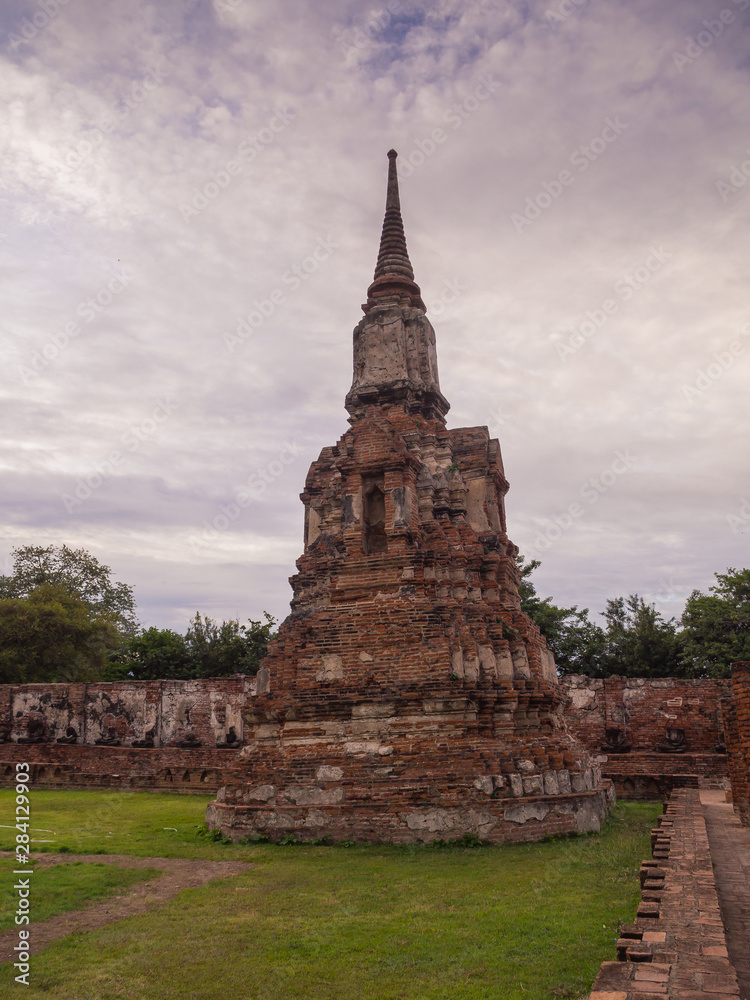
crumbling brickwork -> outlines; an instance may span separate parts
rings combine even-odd
[[[128,790],[156,790],[203,794],[214,793],[225,783],[225,773],[236,757],[236,749],[174,748],[135,749],[128,747],[112,747],[77,745],[6,743],[0,747],[0,785],[11,786],[15,784],[15,763],[24,762],[30,765],[33,788],[118,788]]]
[[[732,686],[727,715],[727,746],[729,753],[729,771],[731,783],[733,807],[743,826],[750,826],[750,661],[740,661],[732,664]]]
[[[562,678],[561,685],[568,697],[566,720],[569,729],[594,753],[604,776],[613,780],[618,796],[626,798],[662,798],[675,788],[725,783],[728,773],[724,741],[723,701],[729,692],[729,680],[689,680],[670,678],[631,678],[616,676],[604,679],[593,679],[576,674]]]
[[[240,744],[242,737],[242,707],[255,690],[255,678],[237,675],[230,677],[182,681],[164,680],[82,684],[0,685],[0,743],[45,744],[135,747],[213,748]]]
[[[569,729],[591,749],[599,749],[606,744],[606,728],[621,727],[633,752],[656,753],[664,742],[668,727],[684,730],[684,750],[694,754],[714,753],[723,742],[723,726],[721,701],[730,691],[729,680],[658,678],[636,678],[615,676],[604,679],[596,679],[578,675],[569,675],[561,678],[561,686],[570,699],[566,714]]]
[[[485,426],[448,430],[444,419],[449,406],[439,388],[434,335],[405,249],[393,150],[390,157],[386,215],[375,277],[354,336],[354,378],[345,402],[352,427],[311,466],[301,498],[305,508],[305,548],[292,581],[292,609],[258,674],[258,694],[244,714],[245,745],[232,778],[208,810],[206,822],[235,837],[256,833],[394,841],[448,839],[472,833],[494,842],[535,839],[550,834],[596,829],[609,806],[609,790],[590,754],[565,729],[554,661],[538,628],[520,609],[517,550],[506,534],[504,498],[508,488],[499,447]]]

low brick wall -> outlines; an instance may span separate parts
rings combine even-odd
[[[727,756],[723,754],[687,754],[629,753],[621,755],[609,755],[601,754],[596,758],[602,769],[602,775],[613,781],[619,799],[645,799],[664,800],[675,788],[692,787],[726,787]]]
[[[727,714],[727,745],[730,757],[730,773],[733,807],[743,826],[750,826],[750,661],[742,661],[732,664],[732,697]]]
[[[142,749],[39,744],[31,745],[5,744],[0,747],[0,784],[6,787],[15,784],[15,763],[29,762],[32,783],[35,788],[54,789],[120,788],[130,790],[165,790],[185,793],[214,794],[224,784],[226,771],[236,758],[237,750],[205,749]]]
[[[604,679],[596,679],[578,675],[569,675],[561,678],[561,687],[570,700],[565,714],[569,730],[590,749],[600,751],[605,744],[605,730],[610,727],[620,728],[631,746],[631,753],[655,753],[664,742],[667,728],[683,729],[685,734],[684,750],[688,754],[711,754],[723,739],[722,699],[730,695],[731,681],[708,679],[692,680],[672,678],[640,678],[615,676]]]
[[[32,739],[40,744],[54,744],[68,738],[69,730],[75,733],[75,744],[92,746],[106,744],[128,747],[136,743],[150,742],[155,747],[174,746],[187,740],[205,748],[213,748],[226,741],[231,729],[241,742],[243,729],[242,708],[256,692],[256,677],[235,675],[226,677],[178,681],[170,680],[11,685],[0,685],[0,745]]]
[[[626,799],[664,799],[673,789],[685,787],[726,787],[728,780],[727,755],[721,751],[725,728],[724,712],[732,690],[728,680],[687,680],[671,678],[630,678],[617,676],[601,679],[570,675],[561,679],[561,687],[569,699],[565,714],[567,728],[591,751],[595,753],[603,775],[613,781],[618,797]],[[680,752],[669,753],[658,749],[667,744],[667,729],[683,730],[684,740]],[[607,729],[619,729],[626,752],[612,752],[607,743]]]
[[[633,924],[623,926],[617,945],[617,962],[603,962],[588,1000],[654,1000],[665,997],[675,1000],[697,1000],[701,997],[731,1000],[740,996],[736,972],[729,958],[714,877],[707,833],[698,790],[682,789],[673,792],[657,828],[652,831],[652,859],[643,863],[641,869],[642,899]]]

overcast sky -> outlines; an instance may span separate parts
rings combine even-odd
[[[399,150],[402,208],[412,263],[437,334],[441,388],[452,405],[448,426],[487,425],[500,440],[511,489],[507,501],[509,535],[524,553],[543,560],[535,578],[541,595],[601,612],[606,598],[638,591],[670,617],[693,588],[707,589],[715,572],[750,564],[748,215],[750,183],[750,0],[531,0],[525,3],[394,0],[377,10],[359,0],[308,4],[292,0],[4,1],[0,14],[1,78],[2,444],[1,571],[10,572],[13,545],[57,543],[85,547],[134,588],[142,623],[183,630],[196,609],[218,618],[286,616],[295,561],[302,552],[302,490],[309,463],[348,428],[343,400],[351,382],[351,337],[375,265],[384,206],[388,148]]]

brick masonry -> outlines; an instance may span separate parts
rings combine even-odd
[[[255,677],[237,676],[202,680],[0,686],[0,783],[12,783],[16,761],[30,762],[35,787],[116,787],[178,790],[182,792],[215,792],[223,783],[222,772],[233,762],[242,739],[242,708],[255,692]]]
[[[617,961],[603,963],[588,1000],[697,1000],[702,997],[718,1000],[738,1000],[740,992],[736,970],[730,959],[723,927],[706,826],[701,806],[700,793],[693,789],[681,789],[672,794],[657,828],[652,831],[652,858],[641,865],[642,898],[633,924],[623,926],[617,945]]]
[[[48,744],[21,745],[6,744],[0,748],[0,775],[4,786],[15,785],[15,762],[26,762],[30,765],[32,785],[36,788],[66,788],[77,789],[100,788],[118,788],[130,790],[157,790],[204,794],[216,792],[225,782],[227,771],[234,762],[237,751],[233,749],[179,749],[175,748],[141,749]]]
[[[596,755],[603,774],[614,782],[618,796],[626,798],[662,798],[674,788],[727,783],[728,765],[724,749],[726,704],[732,689],[729,680],[689,680],[670,678],[631,678],[615,676],[603,680],[576,675],[562,677],[561,687],[567,694],[566,721],[569,729]],[[616,752],[608,745],[607,730],[619,730],[622,735],[621,752]],[[682,745],[671,747],[668,742],[668,730],[679,730],[682,734]]]
[[[236,676],[185,681],[160,680],[144,682],[133,681],[85,684],[58,684],[0,685],[0,755],[6,743],[67,743],[69,729],[74,731],[76,745],[131,746],[147,742],[156,747],[179,746],[186,743],[211,749],[226,742],[232,728],[237,741],[242,739],[242,707],[255,690],[255,677]]]
[[[735,811],[743,826],[750,826],[750,661],[740,661],[732,664],[732,695],[727,714],[727,742],[730,758],[730,774],[733,804]]]

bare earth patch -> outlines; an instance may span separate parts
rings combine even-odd
[[[199,887],[210,881],[244,873],[255,865],[248,862],[223,862],[189,859],[173,859],[154,857],[135,857],[124,855],[85,855],[44,853],[36,856],[36,866],[43,867],[75,862],[110,864],[125,868],[157,868],[165,873],[160,877],[138,883],[126,892],[79,910],[70,911],[40,922],[30,924],[31,954],[37,954],[49,943],[72,934],[90,931],[125,918],[143,913],[161,905],[184,889]],[[0,934],[0,963],[11,962],[14,957],[13,947],[18,941],[18,929],[14,928]],[[0,852],[0,857],[13,857],[9,852]]]

